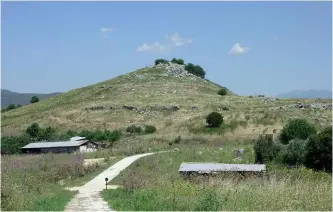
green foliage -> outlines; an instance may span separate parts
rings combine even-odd
[[[256,141],[254,145],[255,159],[255,163],[259,163],[262,164],[268,162],[275,160],[274,159],[278,154],[281,149],[281,146],[278,144],[274,143],[273,139],[269,137],[260,136],[258,140]]]
[[[179,144],[181,141],[181,136],[177,136],[173,141],[174,144]]]
[[[216,128],[220,127],[223,122],[223,117],[220,113],[214,112],[210,113],[206,118],[206,123],[207,123],[209,128]]]
[[[198,203],[197,207],[195,211],[219,211],[222,205],[222,202],[218,195],[216,191],[212,189],[211,189],[204,191],[204,194],[201,199]]]
[[[185,70],[192,74],[202,78],[204,79],[205,78],[205,74],[206,74],[203,68],[198,65],[195,65],[191,63],[187,63],[189,64],[185,65]]]
[[[295,139],[300,139],[305,140],[309,138],[312,135],[316,134],[317,131],[314,125],[310,123],[306,120],[302,119],[293,119],[295,120],[291,120],[287,125],[285,125],[281,132],[280,137],[281,142],[284,144],[288,144],[290,140]]]
[[[332,127],[327,127],[321,132],[317,135],[312,135],[309,139],[305,148],[306,153],[305,154],[305,160],[304,162],[307,167],[317,170],[324,170],[331,173],[332,171]]]
[[[225,88],[221,88],[218,92],[218,94],[222,96],[227,95],[227,89]]]
[[[17,107],[13,104],[12,104],[8,105],[8,107],[6,109],[7,111],[15,109]]]
[[[5,136],[1,137],[1,154],[18,154],[22,153],[22,147],[34,141],[34,139],[27,135],[22,135],[24,136],[16,136],[18,137],[12,136]]]
[[[38,102],[39,102],[39,98],[37,96],[33,96],[30,101],[30,103],[33,103],[31,104]]]
[[[150,134],[156,132],[156,130],[157,130],[155,126],[149,125],[145,125],[145,134]]]
[[[284,156],[283,161],[285,164],[292,165],[299,165],[303,164],[304,160],[305,152],[305,148],[307,141],[305,140],[297,139],[293,139],[295,140],[291,140],[287,146],[285,153],[284,151]]]
[[[140,134],[142,132],[142,128],[139,126],[132,125],[128,127],[127,126],[126,132],[133,134]]]
[[[101,131],[100,130],[92,131],[84,130],[79,133],[79,136],[85,137],[89,140],[98,141],[109,141],[113,142],[120,139],[121,135],[121,131],[117,130],[110,132],[112,131],[107,130]]]
[[[38,155],[6,155],[1,157],[1,211],[63,211],[66,205],[70,200],[74,196],[75,192],[67,191],[62,186],[57,183],[61,180],[65,180],[69,178],[76,179],[94,171],[100,166],[98,165],[84,166],[84,159],[83,155],[60,154],[42,154]]]
[[[178,59],[174,58],[170,61],[173,63],[179,64],[180,65],[184,65],[184,60],[180,58]]]
[[[37,123],[34,123],[26,129],[26,132],[29,136],[33,138],[37,138],[40,133],[41,129]]]
[[[164,59],[156,59],[155,61],[155,65],[161,64],[165,64],[169,62],[168,61]]]

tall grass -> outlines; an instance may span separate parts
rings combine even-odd
[[[76,193],[71,191],[66,191],[59,183],[60,180],[81,177],[90,172],[98,168],[98,165],[86,166],[83,165],[84,159],[82,155],[56,154],[46,154],[42,155],[20,155],[2,156],[1,167],[2,174],[1,185],[1,202],[2,200],[1,209],[4,210],[16,211],[27,210],[63,210],[69,200]]]
[[[239,163],[251,163],[254,159],[252,151],[248,146],[237,146],[237,148],[245,148],[245,154],[241,157],[241,161],[234,160],[236,156],[233,151],[233,146],[226,146],[222,149],[206,148],[197,148],[181,149],[176,152],[170,152],[146,157],[136,162],[129,168],[123,172],[115,179],[111,183],[121,183],[122,187],[115,190],[107,190],[103,191],[103,196],[113,209],[132,211],[136,210],[149,211],[157,211],[198,210],[202,211],[225,210],[331,210],[331,176],[325,173],[317,172],[303,168],[289,169],[275,165],[269,165],[267,174],[262,177],[251,176],[245,178],[241,175],[237,174],[220,175],[204,177],[204,176],[185,178],[181,177],[177,172],[179,167],[182,162],[193,162],[197,161],[208,162]]]

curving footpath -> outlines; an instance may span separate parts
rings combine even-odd
[[[116,177],[119,173],[130,165],[138,159],[145,156],[151,155],[156,153],[145,153],[124,158],[104,171],[93,179],[78,189],[78,193],[68,204],[65,209],[65,211],[92,211],[90,212],[97,211],[115,211],[110,209],[106,201],[102,198],[100,193],[105,187],[105,178],[107,177],[109,181]]]

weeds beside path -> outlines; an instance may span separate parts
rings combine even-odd
[[[105,184],[105,178],[107,177],[109,181],[116,177],[119,173],[130,165],[138,159],[145,156],[151,155],[156,153],[146,153],[127,157],[121,160],[107,169],[90,181],[83,186],[79,188],[78,193],[69,203],[65,209],[65,211],[111,211],[107,203],[103,199],[99,193],[104,190]]]

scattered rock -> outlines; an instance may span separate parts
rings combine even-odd
[[[104,106],[92,106],[94,107],[85,108],[85,110],[104,110],[105,109]]]
[[[101,85],[100,88],[105,88],[105,85]]]
[[[123,109],[130,110],[137,110],[137,108],[133,106],[123,106]]]
[[[239,157],[244,154],[245,150],[246,149],[239,148],[241,149],[236,149],[235,147],[234,152],[234,154],[238,157]]]

